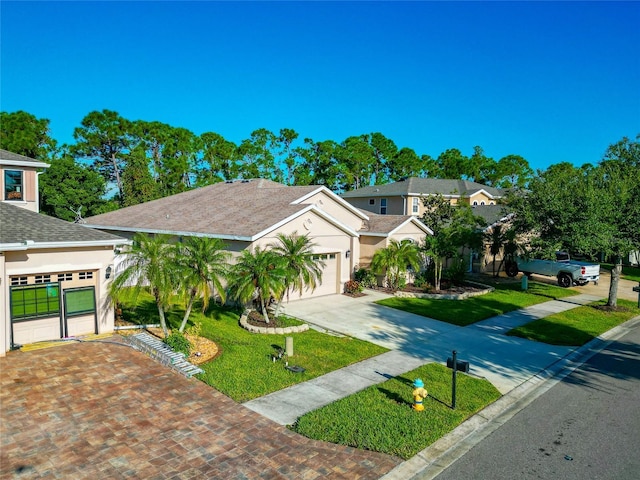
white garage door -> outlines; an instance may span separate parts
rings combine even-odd
[[[325,264],[322,276],[322,284],[316,286],[315,291],[305,290],[301,297],[298,292],[290,294],[289,300],[292,301],[307,298],[338,293],[339,280],[338,277],[339,272],[338,265],[338,254],[323,254],[318,256]]]

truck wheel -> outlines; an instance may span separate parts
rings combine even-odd
[[[560,273],[557,278],[558,281],[558,285],[564,288],[567,288],[571,286],[573,282],[571,277],[569,274],[565,273]]]
[[[510,277],[515,277],[518,273],[518,268],[517,263],[513,262],[509,262],[505,267],[505,273]]]

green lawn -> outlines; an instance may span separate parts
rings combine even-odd
[[[290,334],[294,341],[294,356],[288,360],[291,365],[299,365],[307,370],[303,373],[294,373],[285,369],[283,360],[272,362],[272,355],[278,347],[285,348],[285,335],[252,334],[239,326],[239,315],[237,311],[218,307],[211,307],[207,313],[203,314],[196,308],[191,312],[190,323],[201,322],[201,335],[216,342],[222,352],[216,359],[200,366],[205,372],[198,376],[201,380],[239,402],[247,401],[327,373],[386,351],[383,347],[348,337],[337,337],[310,330],[302,333]],[[157,323],[159,314],[152,301],[144,299],[134,311],[125,308],[124,313],[125,318],[138,323]],[[168,327],[178,328],[184,310],[175,309],[168,313]]]
[[[460,326],[466,326],[485,319],[525,307],[554,299],[577,295],[576,291],[555,286],[536,282],[529,282],[527,292],[522,292],[520,283],[498,284],[493,292],[484,295],[461,300],[447,300],[404,298],[395,297],[381,300],[376,303],[449,323]]]
[[[500,397],[500,393],[488,381],[461,374],[457,375],[456,410],[451,410],[451,370],[439,364],[429,364],[378,385],[369,388],[302,416],[292,428],[296,432],[311,438],[373,451],[381,452],[407,459],[413,456],[452,430],[468,418]],[[412,383],[415,378],[422,378],[429,393],[425,403],[425,411],[417,412],[412,409]]]
[[[640,314],[640,309],[637,308],[637,302],[618,299],[618,307],[625,307],[619,311],[606,311],[601,308],[607,301],[601,301],[589,306],[580,307],[534,321],[510,331],[507,335],[516,336],[540,342],[557,345],[579,346],[584,344],[601,334],[622,323]]]
[[[622,278],[633,281],[640,282],[640,267],[623,266],[622,273]],[[611,264],[602,264],[602,267],[610,271],[614,266]]]

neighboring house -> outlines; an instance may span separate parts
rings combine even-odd
[[[28,157],[0,149],[0,183],[1,201],[10,203],[27,209],[35,212],[39,212],[38,181],[38,176],[41,169],[50,167],[48,164]]]
[[[129,242],[123,238],[43,215],[38,213],[37,168],[47,168],[47,164],[2,150],[0,154],[3,200],[0,204],[0,346],[0,357],[11,349],[24,344],[84,334],[113,332],[114,322],[113,309],[107,305],[107,285],[113,269],[115,246]]]
[[[197,236],[219,238],[227,242],[228,250],[236,255],[243,250],[266,246],[275,241],[280,233],[287,235],[296,232],[301,235],[308,235],[316,245],[315,252],[325,263],[321,284],[313,291],[306,291],[302,297],[342,293],[345,282],[349,280],[356,266],[368,266],[375,249],[387,246],[390,239],[409,240],[419,243],[431,232],[423,223],[410,216],[393,216],[380,221],[377,216],[357,209],[323,186],[287,186],[264,179],[254,179],[219,183],[85,219],[86,225],[131,238],[137,231],[152,234],[167,234],[177,237]],[[296,294],[291,300],[299,298]]]
[[[383,185],[369,186],[347,192],[341,195],[347,202],[360,209],[383,215],[410,215],[421,217],[424,212],[422,198],[427,196],[440,194],[453,204],[464,203],[474,206],[497,205],[505,194],[502,190],[470,181],[411,177],[404,180]]]

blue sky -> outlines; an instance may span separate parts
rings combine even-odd
[[[349,136],[380,131],[401,146],[436,157],[447,148],[458,148],[469,156],[476,144],[495,160],[510,153],[523,155],[535,169],[566,160],[577,165],[597,162],[609,144],[640,133],[640,2],[294,2],[16,2],[0,1],[0,110],[11,112],[21,109],[51,121],[52,136],[62,143],[71,143],[73,130],[91,110],[113,109],[128,119],[157,120],[201,134],[212,130],[237,143],[259,128],[293,128],[304,138],[341,141]]]

